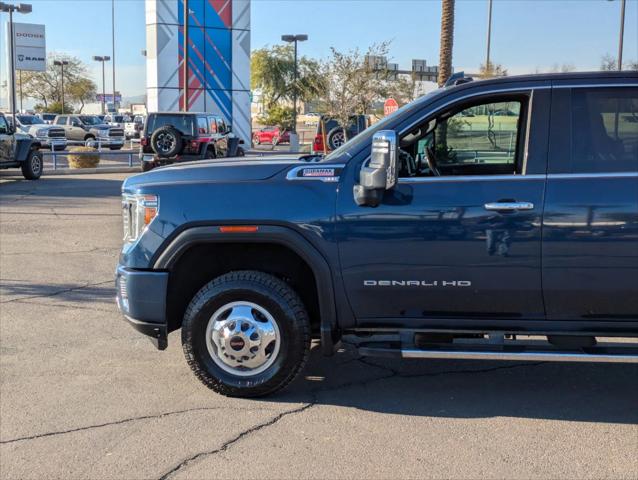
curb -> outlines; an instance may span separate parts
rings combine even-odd
[[[91,168],[74,169],[68,168],[59,168],[54,170],[46,169],[43,171],[43,175],[80,175],[84,174],[109,173],[141,173],[141,170],[139,166],[131,167],[113,167]]]

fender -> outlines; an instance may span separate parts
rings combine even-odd
[[[153,269],[170,271],[182,255],[192,246],[205,243],[272,243],[281,245],[291,249],[309,265],[315,277],[315,282],[317,286],[320,314],[320,330],[322,351],[326,355],[332,355],[338,336],[333,278],[328,262],[313,245],[300,234],[288,227],[265,225],[259,225],[256,233],[221,233],[218,226],[200,226],[188,228],[177,235],[159,254],[155,259]]]
[[[24,138],[26,139],[20,139],[16,141],[15,161],[23,162],[27,159],[30,151],[34,147],[39,148],[40,144],[32,139]]]

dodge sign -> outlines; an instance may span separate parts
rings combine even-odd
[[[46,71],[46,54],[45,25],[18,23],[14,23],[15,66],[16,70]]]

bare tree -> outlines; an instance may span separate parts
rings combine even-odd
[[[482,63],[479,68],[480,78],[484,78],[501,77],[508,75],[508,71],[500,64],[496,64],[490,61],[487,65]]]
[[[343,127],[349,125],[351,117],[358,114],[367,114],[371,109],[374,103],[388,95],[391,90],[391,85],[393,74],[385,68],[379,68],[367,61],[371,57],[388,57],[390,41],[370,46],[364,55],[359,49],[341,52],[332,47],[331,57],[323,66],[323,76],[326,82],[326,91],[321,106],[328,116],[332,117]],[[347,135],[346,127],[343,134]]]
[[[454,35],[454,18],[455,0],[442,0],[441,27],[440,50],[439,69],[438,82],[439,86],[443,86],[448,79],[452,74],[453,39]]]
[[[605,54],[601,59],[600,70],[603,71],[616,71],[617,69],[617,65],[615,57],[609,54]]]

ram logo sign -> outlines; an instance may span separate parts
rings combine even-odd
[[[32,71],[46,71],[46,48],[45,25],[20,23],[14,23],[15,67],[16,70]],[[9,34],[7,28],[7,39],[9,39]],[[11,43],[7,41],[7,46]]]

